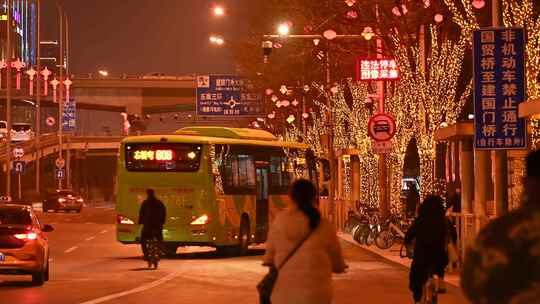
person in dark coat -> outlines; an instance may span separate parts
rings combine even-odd
[[[139,214],[139,225],[142,225],[141,238],[141,245],[143,253],[146,258],[147,255],[145,241],[156,236],[161,243],[163,240],[162,230],[165,223],[166,217],[166,209],[164,205],[161,201],[156,198],[155,193],[153,189],[147,189],[147,199],[142,203]]]
[[[406,199],[406,213],[407,217],[414,217],[416,213],[416,209],[418,204],[420,200],[420,196],[418,192],[414,183],[410,182],[408,184],[408,191]]]
[[[467,252],[464,262],[461,277],[461,283],[464,294],[471,303],[478,304],[488,303],[493,304],[525,304],[540,303],[540,150],[536,150],[528,155],[526,162],[526,175],[524,179],[524,187],[522,195],[522,205],[508,214],[503,215],[487,224],[480,232],[474,243]]]
[[[414,302],[419,303],[422,297],[423,286],[427,281],[431,274],[436,274],[448,264],[448,257],[446,252],[446,248],[448,236],[448,222],[445,216],[445,211],[442,197],[430,195],[424,201],[419,208],[417,217],[407,232],[405,238],[405,244],[410,245],[414,240],[414,250],[409,279],[409,287],[413,294]]]

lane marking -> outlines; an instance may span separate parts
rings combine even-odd
[[[90,241],[96,238],[94,236],[90,236],[92,237],[89,237],[84,240],[89,241]]]
[[[84,302],[79,304],[97,304],[105,302],[122,297],[135,293],[139,293],[158,286],[174,279],[180,275],[180,274],[176,272],[168,275],[160,279],[150,283],[144,284],[136,288],[122,292],[117,293]]]
[[[100,233],[100,234],[104,234],[107,233],[107,230],[102,230]]]
[[[64,251],[64,253],[69,253],[77,249],[78,247],[79,246],[74,246]]]

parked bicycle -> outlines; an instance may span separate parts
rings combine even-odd
[[[380,233],[378,233],[375,243],[380,249],[388,249],[392,247],[396,242],[403,241],[405,237],[405,233],[410,225],[410,220],[399,218],[394,215],[391,219],[387,220]]]

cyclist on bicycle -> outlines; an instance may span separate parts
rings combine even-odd
[[[147,254],[146,241],[156,237],[160,243],[163,241],[162,229],[166,219],[166,209],[163,203],[155,197],[154,189],[146,189],[147,199],[142,203],[139,214],[139,224],[143,226],[141,233],[141,247],[146,260]]]
[[[419,303],[422,298],[423,287],[428,280],[433,274],[437,274],[438,270],[449,262],[446,252],[446,247],[448,235],[448,227],[442,197],[430,195],[426,198],[420,206],[418,212],[418,216],[414,221],[412,225],[407,232],[405,238],[405,244],[409,246],[414,242],[414,250],[409,279],[409,287],[412,292],[415,303]]]

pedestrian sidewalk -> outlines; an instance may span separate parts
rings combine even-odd
[[[385,250],[381,249],[374,245],[371,246],[361,245],[356,242],[350,234],[341,232],[338,232],[338,237],[347,242],[371,252],[383,258],[392,262],[400,264],[408,268],[412,267],[411,266],[411,259],[405,258],[400,258],[400,252],[401,244],[396,244],[389,249]],[[453,272],[446,274],[445,279],[447,283],[459,288],[460,286],[460,280],[459,271],[454,270]]]

